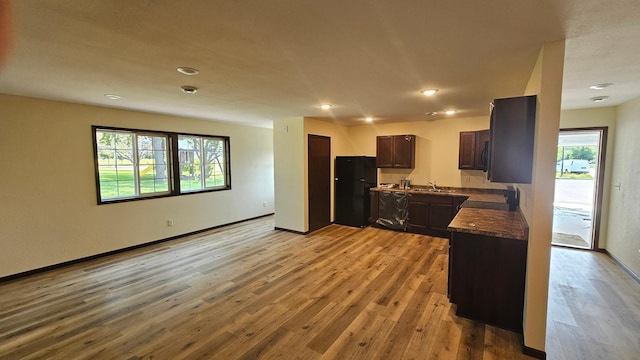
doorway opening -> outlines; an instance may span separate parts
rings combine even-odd
[[[604,177],[604,164],[606,152],[606,144],[607,128],[585,128],[581,129],[560,129],[558,141],[558,154],[556,166],[556,173],[553,218],[553,231],[552,244],[562,246],[585,249],[598,249],[598,243],[602,196],[602,185]]]

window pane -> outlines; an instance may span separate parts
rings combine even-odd
[[[100,186],[100,194],[102,199],[112,199],[122,197],[130,197],[136,195],[134,174],[133,173],[133,133],[120,131],[113,131],[97,130],[96,136],[98,151],[98,174]]]
[[[220,139],[208,139],[206,137],[203,141],[205,150],[204,157],[206,159],[205,166],[206,182],[206,187],[218,187],[225,186],[225,172],[224,165],[225,161],[224,146],[224,140]]]
[[[179,136],[178,139],[179,161],[180,169],[180,187],[181,191],[192,191],[202,189],[201,158],[201,140],[199,137],[189,136]]]
[[[166,192],[169,190],[168,177],[167,154],[167,140],[166,136],[138,135],[138,173],[140,184],[140,193],[145,194],[161,192]]]
[[[129,165],[125,167],[117,167],[116,171],[117,185],[116,183],[117,193],[116,197],[132,197],[136,195],[135,178],[134,179],[133,166]]]
[[[178,195],[172,193],[172,189],[180,186],[181,192],[195,192],[213,189],[228,189],[230,179],[228,171],[229,161],[227,152],[229,145],[228,138],[202,135],[183,135],[153,131],[99,128],[94,126],[95,136],[95,153],[100,202],[123,199],[141,198],[147,195]],[[178,148],[173,150],[171,143],[177,140]],[[178,164],[173,164],[173,155],[178,159]],[[174,165],[178,172],[174,174]]]

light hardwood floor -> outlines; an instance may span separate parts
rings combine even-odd
[[[51,271],[0,284],[0,359],[398,359],[531,359],[522,353],[518,334],[456,317],[446,295],[447,273],[447,240],[370,228],[360,229],[333,225],[306,236],[273,230],[273,217],[268,217]],[[549,344],[548,359],[603,358],[586,356],[572,357],[581,344],[566,344],[578,336],[569,327],[592,326],[596,319],[577,320],[566,313],[550,311],[553,316],[565,316],[553,322],[558,339]],[[637,307],[627,307],[622,295],[614,308],[627,314],[626,324],[635,330],[637,351]],[[593,288],[602,292],[616,285],[598,278]],[[624,296],[638,297],[637,287]],[[567,274],[562,278],[570,283],[572,277]],[[550,351],[562,351],[562,358]],[[605,340],[616,336],[608,333]]]
[[[552,249],[546,346],[548,359],[555,360],[590,359],[640,359],[640,285],[607,255],[597,252],[557,247]]]

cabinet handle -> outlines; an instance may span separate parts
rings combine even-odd
[[[483,170],[483,171],[487,171],[488,167],[488,158],[487,160],[488,154],[488,146],[486,141],[483,148],[483,149],[481,153],[481,162]]]

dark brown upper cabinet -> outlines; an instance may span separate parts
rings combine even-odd
[[[416,135],[394,135],[392,136],[377,136],[376,157],[376,166],[379,168],[415,168],[415,151]]]
[[[466,132],[460,132],[459,143],[459,169],[476,169],[475,161],[476,143],[476,131],[468,131]]]
[[[486,166],[488,159],[488,144],[490,136],[490,130],[482,130],[480,131],[474,131],[460,132],[459,153],[459,169],[468,170],[486,170]]]
[[[488,170],[488,179],[493,182],[506,183],[531,183],[534,151],[535,125],[537,98],[533,96],[528,96],[498,99],[494,100],[491,114],[490,127],[490,143]]]

